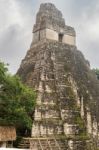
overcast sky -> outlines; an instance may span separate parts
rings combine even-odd
[[[91,65],[91,67],[98,67],[99,69],[99,0],[0,0],[0,60],[4,61],[4,62],[9,64],[9,69],[11,73],[16,73],[17,69],[18,69],[21,62],[30,46],[30,44],[32,40],[32,33],[33,25],[35,21],[35,16],[39,8],[40,3],[45,2],[51,2],[55,4],[57,8],[61,10],[65,19],[67,25],[73,26],[75,28],[77,36],[77,45],[78,49],[82,51],[85,56],[85,58],[89,60]]]

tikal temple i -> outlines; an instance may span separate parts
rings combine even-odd
[[[29,49],[25,57],[22,61],[17,73],[25,84],[34,89],[37,94],[35,110],[33,118],[33,123],[30,137],[24,138],[20,144],[20,148],[29,148],[35,150],[98,150],[99,146],[99,86],[98,81],[95,75],[92,71],[90,67],[90,63],[84,57],[81,51],[78,50],[76,44],[76,33],[74,28],[65,24],[65,21],[62,14],[53,4],[49,3],[40,4],[40,8],[36,16],[36,21],[33,28],[33,39]]]

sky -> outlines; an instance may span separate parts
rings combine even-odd
[[[40,3],[50,2],[55,4],[58,9],[62,11],[64,17],[67,25],[73,26],[75,28],[77,37],[76,42],[77,40],[77,46],[78,50],[82,51],[86,59],[90,61],[91,67],[92,68],[99,68],[99,0],[47,0],[0,0],[0,60],[8,64],[9,64],[9,71],[13,74],[15,74],[18,69],[23,58],[25,57],[26,53],[30,47],[31,42],[33,37],[32,31],[33,29],[33,25],[35,22],[35,17],[40,5]]]

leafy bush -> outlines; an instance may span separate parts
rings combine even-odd
[[[15,126],[17,130],[17,128],[24,128],[31,129],[33,117],[33,115],[35,103],[36,94],[34,93],[33,89],[31,89],[25,85],[21,82],[19,77],[15,75],[13,76],[8,73],[7,70],[6,66],[2,63],[0,61],[0,125],[5,125],[3,126],[11,125]]]

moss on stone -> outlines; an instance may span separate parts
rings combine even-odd
[[[63,123],[63,121],[61,120],[58,119],[60,118],[50,118],[48,119],[43,119],[39,121],[37,121],[39,125],[40,124],[51,126],[49,125],[53,126],[56,126],[64,124]]]
[[[87,140],[88,138],[86,127],[84,120],[81,119],[80,114],[80,108],[77,107],[77,103],[73,89],[72,90],[73,86],[68,82],[68,77],[66,76],[69,72],[71,74],[78,88],[77,91],[79,98],[83,95],[84,108],[85,112],[87,107],[88,109],[89,107],[92,117],[96,116],[97,120],[99,120],[99,104],[99,83],[95,78],[95,77],[91,72],[82,53],[77,50],[76,47],[65,44],[64,44],[49,40],[49,42],[47,39],[46,43],[42,43],[38,44],[32,49],[30,50],[32,54],[33,50],[35,52],[38,59],[37,61],[34,56],[31,55],[31,60],[30,58],[26,57],[25,62],[26,60],[26,64],[21,65],[21,67],[18,72],[18,73],[22,78],[23,82],[28,83],[32,86],[39,85],[41,72],[45,69],[45,74],[49,80],[50,76],[47,75],[51,73],[55,74],[54,75],[54,80],[52,86],[50,81],[49,81],[50,83],[45,83],[52,89],[53,93],[49,94],[44,91],[43,96],[42,100],[41,98],[42,103],[46,101],[49,102],[53,99],[56,104],[56,106],[54,106],[48,105],[48,109],[59,109],[59,107],[62,109],[66,110],[79,111],[79,114],[75,114],[74,117],[70,118],[72,123],[77,124],[79,129],[79,131],[78,135],[74,135],[73,137],[70,137],[70,139],[79,140]],[[49,120],[45,119],[37,123],[42,123],[46,126],[48,125],[57,127],[57,125],[63,125],[63,121],[62,123],[60,123],[61,121],[53,119],[53,120],[49,119]],[[54,52],[55,57],[55,61],[51,60],[51,56],[49,55]],[[65,84],[72,87],[70,87],[66,88],[66,89],[61,86]],[[42,63],[42,59],[45,66],[40,66],[40,60]],[[41,59],[41,52],[46,58]],[[42,109],[42,111],[46,108],[43,104]],[[34,61],[31,64],[30,60]],[[89,99],[91,95],[92,99]],[[86,112],[84,118],[85,117],[86,119]],[[55,82],[55,86],[54,88],[54,84]],[[27,67],[30,66],[29,68]]]

